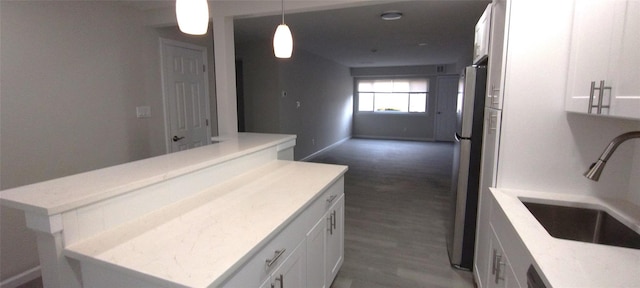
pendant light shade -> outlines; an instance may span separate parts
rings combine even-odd
[[[209,18],[209,12],[207,0],[176,0],[176,15],[179,28],[183,33],[195,35],[202,35],[207,33]]]
[[[290,58],[292,54],[293,46],[293,41],[291,32],[289,28],[286,24],[280,24],[277,28],[275,32],[273,41],[274,53],[277,58]]]
[[[277,58],[291,58],[292,53],[293,49],[293,41],[292,34],[289,28],[284,21],[284,0],[282,0],[282,22],[277,28],[274,34],[273,43],[274,53]]]

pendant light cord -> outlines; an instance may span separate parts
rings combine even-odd
[[[282,13],[282,22],[283,26],[285,24],[284,19],[284,0],[281,1]]]

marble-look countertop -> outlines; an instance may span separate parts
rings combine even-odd
[[[520,200],[546,204],[558,204],[563,206],[593,208],[605,211],[636,231],[640,233],[640,207],[629,202],[620,200],[599,198],[591,196],[492,188],[491,190],[496,199],[534,259],[534,264],[550,287],[640,287],[640,250],[566,240],[554,238],[541,226]]]
[[[38,183],[0,191],[0,200],[2,204],[22,210],[47,215],[55,215],[85,205],[106,199],[171,178],[179,176],[247,154],[291,141],[295,141],[296,135],[245,133],[239,133],[218,139],[218,143],[188,150],[141,160]]]
[[[271,163],[243,174],[192,197],[145,216],[137,220],[65,248],[65,255],[82,261],[90,261],[95,264],[127,274],[141,275],[150,282],[158,281],[191,287],[216,286],[254,254],[309,205],[346,172],[347,166],[275,160]]]

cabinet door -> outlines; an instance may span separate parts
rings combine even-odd
[[[617,1],[593,0],[591,1],[576,1],[575,5],[566,99],[565,110],[573,112],[586,113],[640,119],[640,85],[637,80],[640,75],[638,67],[640,63],[640,41],[637,36],[640,31],[640,4],[636,1]],[[597,107],[601,101],[601,108]]]
[[[611,115],[622,117],[640,119],[640,35],[640,1],[627,1],[624,16],[624,27],[622,33],[621,47],[615,67],[618,67],[612,83],[612,93],[613,97],[610,112]]]
[[[344,193],[333,206],[329,210],[327,220],[327,251],[326,255],[327,271],[327,285],[330,285],[335,278],[343,262],[344,252]]]
[[[565,110],[586,113],[588,109],[591,92],[591,83],[595,81],[597,86],[602,79],[606,83],[610,82],[609,71],[610,56],[615,44],[613,40],[616,15],[617,6],[608,1],[598,0],[600,1],[575,1],[571,46],[570,63],[567,90],[568,97]]]
[[[495,187],[495,177],[497,173],[497,158],[499,145],[499,141],[501,117],[501,111],[490,108],[485,108],[484,118],[485,116],[484,128],[482,162],[479,200],[476,237],[476,242],[474,262],[474,273],[479,282],[478,286],[482,288],[486,287],[489,276],[490,255],[489,240],[491,231],[489,224],[491,218],[492,204],[492,198],[490,194],[489,187]]]
[[[484,58],[488,55],[488,50],[489,36],[491,16],[491,4],[489,4],[482,15],[479,19],[475,27],[474,48],[474,57],[473,62],[476,63]]]
[[[306,264],[306,241],[301,241],[298,245],[292,252],[272,274],[272,283],[274,288],[289,288],[306,287],[307,285],[306,277],[307,273]]]
[[[326,280],[327,279],[325,255],[326,251],[326,242],[327,222],[325,219],[326,213],[314,226],[307,234],[307,287],[312,288],[323,288],[327,287]]]
[[[498,109],[502,109],[502,102],[504,96],[503,91],[503,87],[504,83],[502,75],[504,76],[506,51],[505,46],[505,37],[508,31],[508,25],[509,3],[505,0],[494,0],[492,4],[491,23],[491,29],[489,49],[487,85],[486,97],[484,106]]]

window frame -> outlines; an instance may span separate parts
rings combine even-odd
[[[367,114],[390,115],[405,115],[428,116],[429,112],[430,85],[431,79],[427,76],[412,76],[406,77],[399,76],[397,77],[362,77],[354,79],[354,94],[356,95],[354,103],[354,112],[358,114]],[[362,93],[371,93],[373,98],[373,106],[372,111],[360,111],[360,96],[359,85],[360,81],[390,80],[401,80],[405,79],[415,79],[424,80],[427,84],[426,91],[416,92],[377,92],[381,94],[407,94],[407,111],[375,111],[375,96],[376,92],[364,92]],[[410,99],[412,94],[425,94],[425,103],[424,112],[410,112],[411,104]]]

